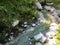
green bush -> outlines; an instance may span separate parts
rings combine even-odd
[[[35,4],[36,1],[35,0],[0,0],[0,29],[1,29],[1,32],[0,32],[0,38],[1,39],[0,42],[5,40],[6,37],[5,37],[5,34],[9,32],[9,30],[11,30],[12,27],[11,25],[12,25],[12,23],[13,21],[16,20],[16,19],[20,21],[20,23],[23,23],[24,21],[27,21],[27,22],[31,23],[34,19],[31,18],[35,17],[35,20],[39,16],[37,15],[36,6]],[[2,28],[2,29],[1,28]],[[2,35],[3,34],[3,35]]]

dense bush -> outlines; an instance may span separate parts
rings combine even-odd
[[[4,41],[6,38],[5,34],[8,33],[10,33],[8,32],[12,30],[12,22],[15,20],[19,20],[21,24],[22,23],[25,21],[29,22],[29,23],[33,21],[34,19],[31,18],[35,17],[35,19],[38,17],[36,9],[35,0],[0,0],[0,42],[4,42]]]

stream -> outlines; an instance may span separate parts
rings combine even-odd
[[[54,16],[51,18],[51,20],[52,21],[50,25],[44,24],[42,21],[48,20],[49,16],[47,15],[49,13],[46,11],[46,14],[45,14],[47,17],[44,16],[44,13],[40,11],[38,11],[38,14],[39,14],[39,18],[38,18],[38,21],[40,25],[37,25],[35,27],[31,27],[29,29],[27,29],[28,30],[21,34],[21,35],[20,35],[13,41],[12,42],[8,43],[6,45],[48,45],[49,44],[49,45],[55,45],[55,39],[53,35],[53,39],[48,39],[49,41],[47,43],[44,43],[44,44],[41,43],[36,43],[37,44],[33,43],[33,41],[32,40],[35,35],[39,34],[40,32],[48,37],[47,38],[50,38],[49,35],[48,35],[49,33],[48,32],[50,32],[50,30],[52,30],[52,28],[50,29],[50,27],[52,26],[51,24],[54,23],[53,28],[56,28],[54,26],[56,26],[57,25],[55,21],[58,21],[55,19],[56,16],[54,17]],[[60,13],[60,10],[56,10],[56,13]],[[40,4],[40,6],[42,9],[41,4]],[[40,3],[37,3],[37,5]],[[32,30],[30,31],[30,30]],[[52,41],[54,41],[52,42]],[[52,14],[51,14],[52,15]],[[55,15],[55,14],[54,14]],[[56,24],[56,25],[55,25]],[[51,26],[50,25],[51,25]],[[54,29],[53,29],[54,30]],[[56,29],[57,30],[57,29]],[[52,33],[52,32],[51,33]],[[32,39],[31,38],[32,38]]]

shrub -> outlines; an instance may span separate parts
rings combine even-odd
[[[0,40],[1,38],[0,42],[4,42],[5,38],[6,40],[5,34],[10,32],[11,31],[13,27],[12,26],[12,22],[17,19],[18,21],[19,19],[20,23],[24,23],[22,22],[26,21],[30,23],[34,20],[32,19],[33,17],[37,18],[38,17],[36,9],[35,0],[0,0],[0,30],[1,28],[0,36]],[[2,36],[2,34],[3,34],[3,35]]]

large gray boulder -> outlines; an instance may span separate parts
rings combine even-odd
[[[33,37],[35,38],[33,39],[38,40],[43,43],[44,41],[45,43],[46,38],[41,32]]]

